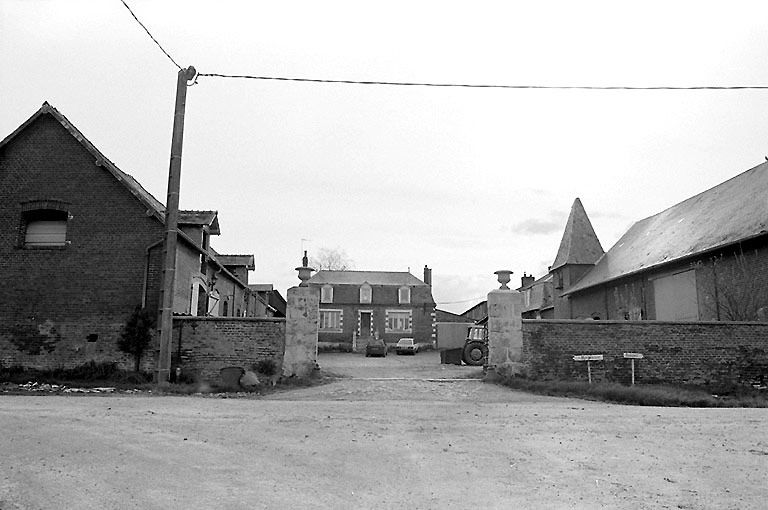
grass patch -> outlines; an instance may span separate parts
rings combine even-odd
[[[500,383],[511,388],[543,395],[569,397],[631,405],[673,407],[768,407],[768,391],[743,387],[721,388],[710,387],[657,385],[641,385],[627,386],[616,383],[603,382],[590,384],[586,382],[574,381],[535,381],[518,377],[506,377]]]

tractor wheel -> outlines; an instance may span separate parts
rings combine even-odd
[[[463,361],[468,365],[475,366],[479,366],[483,365],[488,353],[487,346],[481,342],[471,342],[466,344],[463,350]]]

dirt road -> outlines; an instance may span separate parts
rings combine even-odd
[[[101,396],[0,396],[0,509],[100,508],[578,508],[764,508],[768,495],[768,409],[686,409],[630,407],[529,395],[473,380],[478,370],[470,367],[440,367],[433,352],[411,357],[390,356],[381,360],[352,355],[320,355],[322,369],[351,377],[326,385],[293,390],[251,400],[202,397]]]

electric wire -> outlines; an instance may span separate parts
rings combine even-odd
[[[482,301],[486,299],[485,295],[481,297],[463,300],[458,301],[444,302],[437,302],[434,304],[438,305],[457,304],[475,301]]]
[[[146,27],[138,18],[132,10],[124,0],[120,0],[136,21],[144,30],[147,34],[154,42],[172,63],[180,70],[182,69],[181,67],[161,45],[149,31]]]
[[[688,86],[674,86],[662,85],[658,86],[590,85],[548,85],[526,84],[481,84],[393,81],[307,78],[276,76],[266,76],[242,74],[207,73],[198,73],[192,84],[196,84],[197,77],[206,77],[232,79],[243,79],[273,81],[338,84],[421,87],[458,88],[507,89],[528,90],[609,90],[645,91],[723,90],[768,90],[768,85],[747,85],[725,86],[700,85]],[[174,65],[178,70],[183,69],[162,46],[135,14],[125,0],[120,0],[135,20],[158,47]]]
[[[768,89],[768,86],[741,85],[737,86],[624,86],[614,85],[604,86],[582,85],[566,85],[484,84],[454,83],[410,82],[388,81],[373,81],[326,79],[287,77],[244,75],[213,73],[199,73],[199,76],[208,77],[244,79],[301,82],[370,85],[439,87],[448,88],[452,87],[471,88],[521,89],[566,90],[727,90]]]

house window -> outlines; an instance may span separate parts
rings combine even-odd
[[[409,287],[401,287],[398,291],[398,300],[399,304],[408,304],[411,302],[410,289]]]
[[[359,299],[360,303],[366,304],[370,304],[372,300],[372,289],[370,285],[366,284],[360,287]]]
[[[229,305],[228,301],[224,301],[222,307],[223,315],[224,317],[228,316],[228,305]]]
[[[338,332],[342,331],[342,310],[320,310],[320,322],[319,326],[321,331],[334,331]]]
[[[37,209],[24,212],[22,217],[23,247],[28,248],[38,248],[61,247],[66,246],[67,242],[67,227],[68,213],[65,211],[50,209]]]
[[[333,303],[333,287],[329,285],[321,287],[321,303]]]
[[[388,310],[386,313],[386,332],[411,332],[412,328],[412,320],[411,311]]]

